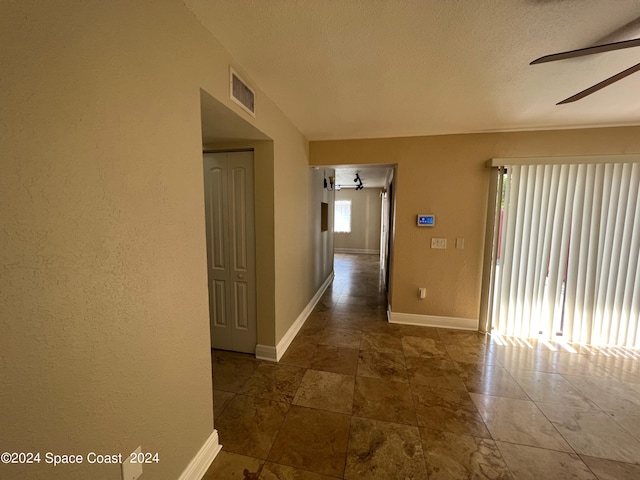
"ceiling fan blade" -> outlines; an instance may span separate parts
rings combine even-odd
[[[559,105],[574,102],[594,93],[599,90],[620,80],[640,70],[640,63],[639,63],[631,67],[588,88],[570,97],[563,100],[556,105]]]
[[[531,62],[531,65],[572,58],[599,53],[640,46],[640,39],[633,39],[629,40],[593,46],[575,50],[553,54],[547,55],[539,58]]]

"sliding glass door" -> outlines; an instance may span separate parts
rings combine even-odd
[[[601,345],[640,346],[640,334],[638,330],[640,306],[640,163],[627,162],[623,163],[521,164],[499,166],[498,196],[491,281],[489,312],[493,329],[501,334],[525,337],[543,336],[552,339],[563,338],[567,341]]]

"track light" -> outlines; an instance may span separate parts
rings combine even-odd
[[[325,175],[324,180],[324,189],[326,189],[329,191],[333,191],[334,189],[335,178],[334,176],[330,176],[328,177],[329,181],[327,183],[327,178]]]
[[[359,178],[359,173],[356,173],[356,175],[354,181],[356,183],[358,183],[355,190],[360,190],[364,188],[363,185],[363,183],[360,177]]]

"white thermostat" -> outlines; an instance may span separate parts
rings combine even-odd
[[[417,226],[422,227],[430,227],[435,225],[435,215],[418,215],[417,218]]]

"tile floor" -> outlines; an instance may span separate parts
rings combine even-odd
[[[338,254],[335,263],[336,278],[279,363],[259,362],[253,356],[213,350],[215,424],[223,448],[204,478],[255,480],[399,479],[640,479],[640,356],[637,351],[611,348],[568,347],[531,340],[501,339],[470,332],[391,324],[385,321],[386,298],[380,279],[376,256]]]

